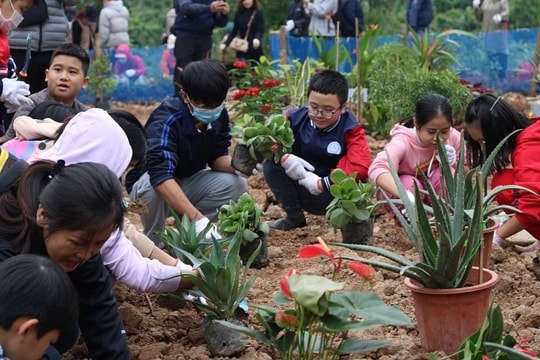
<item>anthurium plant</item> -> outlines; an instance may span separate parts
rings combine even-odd
[[[258,305],[256,317],[264,329],[260,332],[247,327],[224,323],[228,326],[255,338],[263,343],[274,347],[282,359],[322,359],[327,360],[338,359],[343,355],[373,351],[388,345],[388,340],[361,339],[348,336],[352,332],[357,332],[378,326],[393,325],[397,326],[411,325],[410,319],[398,308],[387,306],[373,291],[362,291],[365,285],[372,285],[375,280],[375,272],[372,267],[357,261],[348,262],[346,267],[360,276],[362,286],[357,290],[344,292],[345,283],[338,281],[345,264],[335,256],[333,251],[319,237],[319,243],[302,248],[297,256],[302,259],[324,256],[332,267],[331,278],[312,274],[302,274],[295,270],[291,270],[280,279],[280,290],[273,300],[281,309]]]
[[[269,225],[263,221],[263,216],[264,212],[260,205],[258,205],[248,193],[240,195],[237,201],[232,200],[227,204],[221,206],[218,210],[218,229],[224,240],[230,240],[235,237],[238,237],[243,245],[244,245],[260,237],[260,234],[269,234]]]
[[[336,229],[343,229],[348,223],[355,222],[362,222],[369,219],[375,206],[374,196],[376,190],[374,185],[368,182],[364,183],[356,180],[357,173],[355,171],[348,176],[342,169],[335,169],[330,176],[332,183],[330,187],[330,191],[333,197],[326,209],[326,218],[330,220],[332,227]]]
[[[391,172],[400,194],[400,200],[390,199],[384,194],[388,203],[406,234],[419,255],[419,259],[416,263],[394,252],[374,246],[346,244],[335,244],[353,249],[377,254],[389,260],[385,262],[371,259],[345,257],[349,260],[358,260],[408,277],[428,288],[456,288],[463,287],[471,269],[476,255],[483,243],[483,229],[487,214],[500,209],[490,209],[489,203],[499,192],[509,189],[517,189],[529,191],[525,188],[516,186],[500,186],[493,189],[484,198],[484,190],[489,164],[506,139],[500,144],[487,160],[484,168],[475,168],[466,173],[463,155],[459,158],[455,170],[451,169],[447,159],[442,138],[439,135],[437,145],[441,160],[442,186],[446,189],[438,194],[425,175],[421,173],[426,191],[420,191],[417,185],[414,192],[415,200],[410,200],[399,178],[394,165],[390,163]],[[402,213],[396,204],[402,204],[407,214],[407,219]],[[459,154],[464,154],[464,140],[462,136]],[[504,207],[514,211],[519,212],[518,208]],[[431,206],[424,204],[423,196]]]

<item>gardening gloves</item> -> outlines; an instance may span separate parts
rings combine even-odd
[[[314,171],[314,166],[308,162],[301,158],[295,155],[291,154],[285,154],[281,159],[281,165],[284,169],[286,174],[293,180],[297,181],[305,177],[307,172],[306,169],[310,171]]]
[[[493,18],[494,23],[497,24],[501,23],[502,19],[502,16],[498,13],[494,15]]]
[[[31,100],[26,96],[30,95],[29,84],[15,79],[4,78],[2,81],[2,87],[3,85],[2,93],[0,96],[0,100],[4,102],[5,105],[8,112],[9,113],[15,112],[21,105],[31,104]]]
[[[227,47],[225,43],[221,43],[219,46],[220,51],[224,51],[226,48]]]
[[[294,21],[292,20],[287,20],[285,27],[285,31],[288,32],[290,32],[294,27]]]
[[[452,166],[455,164],[457,159],[457,155],[455,150],[453,146],[446,144],[444,146],[449,165]],[[436,157],[440,164],[441,160],[439,155],[438,154]]]
[[[472,3],[473,8],[479,8],[481,1],[479,0],[473,0]]]
[[[313,195],[319,195],[323,192],[323,188],[321,178],[317,175],[314,173],[310,171],[306,171],[306,173],[304,177],[298,181],[299,184],[303,186]]]
[[[413,193],[411,191],[407,190],[406,193],[409,200],[410,201],[411,201],[414,206],[415,203],[415,197]],[[406,211],[406,209],[404,206],[401,210],[401,213],[405,218],[409,223],[410,221],[410,219]]]
[[[201,217],[203,218],[198,219],[195,224],[195,230],[198,236],[201,232],[205,232],[205,239],[211,241],[214,237],[214,239],[219,240],[222,238],[217,229],[217,226],[214,224],[210,224],[209,218],[205,217]]]
[[[136,74],[136,70],[134,69],[126,69],[124,73],[127,77],[131,78],[132,77]]]

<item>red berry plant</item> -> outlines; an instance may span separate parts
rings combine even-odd
[[[362,353],[376,350],[389,344],[387,340],[373,339],[362,339],[351,336],[352,333],[361,331],[378,326],[391,325],[411,325],[410,319],[399,309],[386,305],[371,289],[375,282],[375,270],[370,266],[357,261],[352,261],[345,264],[320,237],[319,243],[303,247],[296,256],[301,259],[305,259],[322,256],[332,268],[331,277],[301,273],[293,269],[287,272],[280,280],[280,290],[273,299],[279,309],[267,306],[258,306],[256,317],[263,330],[256,330],[242,326],[225,324],[273,347],[282,359],[299,359],[308,360],[316,358],[323,360],[338,359],[344,354]],[[345,267],[359,276],[359,285],[357,290],[344,292],[345,282],[338,281]],[[363,289],[366,285],[370,288],[367,292]]]

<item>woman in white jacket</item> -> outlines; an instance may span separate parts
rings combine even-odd
[[[111,59],[114,54],[114,50],[121,44],[130,44],[129,29],[129,22],[130,14],[128,9],[124,5],[122,0],[103,0],[103,7],[99,14],[98,29],[101,49],[108,54]]]

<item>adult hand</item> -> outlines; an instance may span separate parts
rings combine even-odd
[[[258,49],[260,46],[260,40],[258,39],[253,39],[252,44],[254,49]]]
[[[219,46],[220,51],[224,51],[225,50],[227,46],[223,43],[222,42]]]
[[[292,20],[287,20],[285,27],[285,31],[288,32],[290,32],[294,27],[294,21]]]
[[[30,104],[31,100],[26,97],[30,95],[29,84],[22,81],[16,79],[4,78],[2,81],[3,88],[2,93],[0,96],[0,100],[7,104],[13,105],[7,110],[11,109],[15,109],[24,104]]]
[[[457,159],[457,155],[455,149],[451,145],[445,144],[444,146],[445,148],[446,156],[448,160],[449,165],[452,166],[454,165]],[[438,154],[436,157],[439,162],[441,161],[440,157]]]
[[[204,231],[205,233],[205,239],[211,241],[214,237],[214,239],[219,240],[222,238],[217,229],[216,225],[214,224],[210,224],[209,218],[205,217],[201,217],[203,218],[198,219],[195,224],[195,230],[197,235]]]
[[[479,8],[481,1],[479,0],[473,0],[472,3],[473,8]]]
[[[314,171],[315,169],[313,165],[301,158],[295,155],[291,154],[285,154],[281,159],[281,164],[284,169],[286,174],[293,180],[300,180],[306,176],[306,169],[310,171]]]
[[[136,70],[134,69],[126,69],[124,73],[127,77],[131,78],[132,77],[136,74]]]
[[[320,177],[314,173],[309,171],[306,171],[305,177],[301,179],[298,181],[300,185],[304,186],[311,194],[316,195],[320,195],[323,191],[322,183]]]
[[[502,19],[502,16],[498,13],[494,15],[493,18],[494,23],[497,24],[501,23]]]

